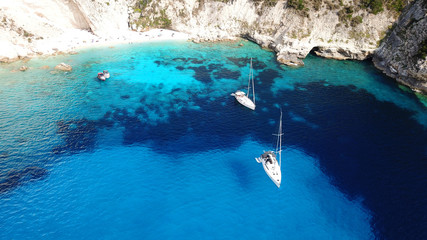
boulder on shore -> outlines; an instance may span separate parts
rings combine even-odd
[[[288,66],[299,67],[304,66],[304,62],[302,60],[295,56],[286,54],[280,54],[280,52],[277,56],[277,61]]]
[[[72,71],[72,67],[70,65],[63,63],[61,63],[56,66],[55,67],[56,70],[67,71]]]

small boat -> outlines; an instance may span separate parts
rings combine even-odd
[[[100,80],[105,81],[106,79],[106,78],[102,72],[99,72],[97,78]]]
[[[244,92],[240,90],[238,90],[234,93],[230,94],[235,97],[238,102],[244,106],[252,110],[255,110],[256,105],[255,104],[255,98],[254,83],[253,72],[252,63],[252,59],[251,57],[250,65],[249,78],[248,83],[248,87],[247,94]],[[252,84],[252,93],[253,91],[252,101],[249,97],[250,93],[250,88]]]
[[[110,78],[110,74],[107,70],[103,70],[103,74],[106,79]]]
[[[276,151],[268,151],[263,153],[259,158],[255,158],[258,163],[262,163],[264,169],[266,173],[275,184],[278,188],[280,188],[281,182],[281,154],[282,134],[283,136],[282,129],[282,111],[280,115],[279,132],[278,130],[277,138]],[[279,155],[279,162],[277,159],[276,153],[277,154]]]

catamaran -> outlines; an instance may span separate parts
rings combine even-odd
[[[255,158],[258,163],[262,163],[264,169],[267,174],[270,178],[276,185],[279,189],[280,188],[281,180],[281,154],[282,134],[283,136],[282,129],[282,113],[281,111],[280,117],[279,130],[278,130],[276,147],[276,151],[268,151],[263,153],[259,158]],[[277,154],[279,155],[279,162],[277,159],[276,153]]]
[[[249,74],[248,87],[247,94],[244,92],[240,90],[238,90],[234,93],[230,94],[235,97],[238,102],[244,106],[252,110],[255,110],[256,105],[255,104],[255,100],[254,81],[252,63],[252,59],[251,57],[250,64],[250,69]],[[252,98],[253,98],[252,101],[249,97],[250,93],[250,88],[252,84],[252,93],[253,91]]]

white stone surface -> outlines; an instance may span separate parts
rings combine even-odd
[[[173,39],[178,40],[185,40],[189,37],[185,34],[169,30],[155,29],[142,33],[128,30],[128,13],[129,1],[99,0],[16,0],[0,0],[0,61],[13,61],[24,57],[45,54],[52,54],[73,51],[79,48],[118,43],[165,40]]]
[[[186,38],[183,34],[166,34],[166,29],[160,36],[157,32],[141,33],[129,31],[130,25],[132,29],[142,29],[134,24],[133,17],[146,16],[150,18],[158,17],[161,11],[171,20],[173,29],[187,34],[198,42],[222,40],[245,36],[253,40],[262,46],[270,48],[277,52],[277,59],[284,63],[299,64],[314,47],[318,48],[317,54],[324,57],[340,59],[364,59],[373,53],[381,36],[395,19],[386,12],[375,15],[362,11],[353,13],[353,16],[363,15],[363,22],[355,27],[346,27],[340,24],[336,10],[327,9],[325,3],[319,11],[309,10],[310,17],[302,17],[299,11],[286,7],[287,1],[280,1],[274,6],[266,6],[261,3],[255,5],[253,0],[236,0],[226,3],[210,0],[153,0],[141,13],[133,14],[133,7],[137,0],[17,0],[11,1],[1,0],[0,5],[0,20],[3,19],[0,28],[0,61],[38,54],[50,54],[60,51],[65,52],[83,46],[124,41],[145,41],[168,37],[169,39]]]

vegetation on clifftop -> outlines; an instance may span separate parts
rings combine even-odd
[[[400,13],[409,1],[406,0],[354,0],[353,3],[346,7],[351,7],[356,11],[360,9],[367,9],[370,13],[377,14],[385,9],[386,9]],[[327,6],[327,8],[332,9],[338,9],[341,7],[345,7],[344,1],[342,0],[337,1],[331,0],[288,0],[287,5],[288,7],[293,8],[300,11],[307,11],[311,9],[311,8],[315,10],[319,10],[323,4]]]
[[[424,40],[424,41],[420,43],[420,47],[418,51],[416,56],[420,59],[425,59],[427,56],[427,39]]]
[[[149,9],[148,6],[151,2],[151,0],[140,0],[135,4],[134,8],[134,12],[141,13],[140,17],[133,23],[137,25],[137,27],[141,27],[142,29],[157,28],[168,28],[171,26],[172,22],[168,17],[165,9],[161,9],[160,11],[156,11],[157,7],[154,7]]]
[[[366,11],[373,14],[378,14],[386,9],[396,13],[396,15],[400,13],[406,4],[411,1],[403,0],[354,0],[350,1],[338,0],[288,0],[284,2],[277,0],[247,0],[251,1],[257,5],[258,14],[263,14],[265,7],[272,7],[278,4],[285,4],[284,7],[292,9],[295,9],[296,13],[303,17],[310,18],[310,14],[314,11],[319,11],[323,9],[329,10],[337,13],[340,21],[339,26],[352,27],[356,27],[363,22]],[[147,29],[155,27],[165,28],[169,28],[172,24],[171,20],[169,19],[165,9],[162,9],[157,1],[147,0],[138,0],[134,7],[134,12],[140,14],[138,18],[134,20],[132,24],[136,24],[138,29]],[[197,15],[197,11],[208,2],[221,2],[227,4],[232,4],[236,0],[198,0],[198,10],[192,13]],[[186,16],[188,15],[182,8],[178,16]],[[364,36],[367,34],[361,34]]]

